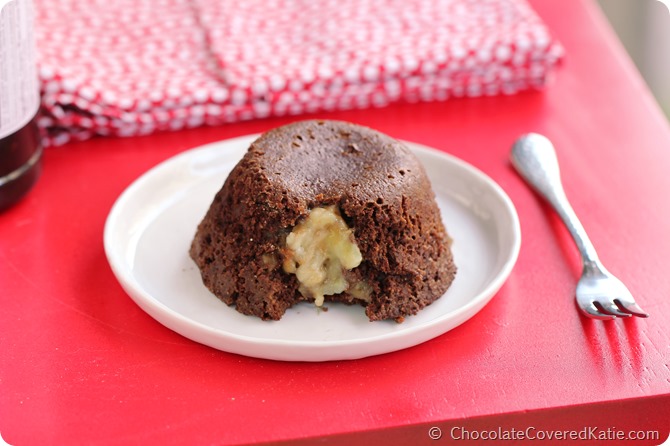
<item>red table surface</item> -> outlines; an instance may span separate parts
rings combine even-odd
[[[660,440],[634,443],[660,444],[670,430],[670,364],[668,325],[670,318],[670,128],[597,8],[589,1],[535,0],[533,5],[564,45],[567,57],[548,90],[505,97],[452,100],[441,103],[401,104],[380,109],[323,113],[317,117],[348,120],[449,152],[479,167],[503,187],[515,203],[521,220],[523,242],[518,262],[504,287],[482,311],[465,324],[433,340],[402,351],[359,360],[318,363],[273,362],[222,352],[185,339],[149,317],[123,292],[106,261],[102,241],[103,225],[113,202],[130,183],[152,166],[182,151],[209,142],[262,131],[297,118],[288,117],[126,139],[97,139],[46,150],[43,177],[25,200],[0,216],[0,435],[11,445],[223,444],[318,439],[327,444],[434,444],[427,434],[431,426],[441,427],[445,444],[469,429],[539,429],[660,430]],[[556,216],[527,187],[508,164],[509,149],[517,136],[528,131],[542,132],[555,142],[567,192],[606,265],[626,283],[651,318],[607,322],[588,320],[579,315],[572,299],[580,265],[577,252]]]

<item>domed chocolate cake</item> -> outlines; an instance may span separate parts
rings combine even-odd
[[[320,306],[326,301],[362,304],[370,321],[393,319],[399,322],[441,297],[453,281],[456,270],[450,248],[451,240],[445,231],[430,183],[421,164],[407,148],[397,141],[369,128],[339,121],[302,121],[269,131],[256,140],[217,193],[193,240],[190,253],[200,270],[204,284],[219,298],[242,313],[275,320],[280,319],[287,309],[300,301],[311,301]]]

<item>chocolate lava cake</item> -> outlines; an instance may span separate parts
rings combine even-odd
[[[375,130],[345,122],[310,120],[279,127],[260,136],[229,175],[198,228],[189,252],[200,270],[203,282],[209,290],[228,305],[234,305],[239,312],[268,320],[279,320],[288,308],[301,301],[308,301],[320,306],[326,301],[362,304],[370,321],[390,319],[401,322],[442,296],[453,281],[456,271],[451,251],[451,240],[445,231],[430,183],[421,164],[403,144]]]

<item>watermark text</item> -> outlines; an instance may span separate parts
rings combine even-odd
[[[460,426],[455,426],[444,432],[438,427],[431,427],[428,431],[428,435],[432,440],[447,439],[455,441],[489,441],[518,441],[522,440],[535,441],[577,441],[581,440],[600,441],[645,440],[645,441],[660,440],[660,432],[656,430],[624,430],[611,427],[606,428],[595,426],[585,427],[579,430],[551,430],[541,429],[531,426],[521,429],[514,428],[476,429],[470,429]]]

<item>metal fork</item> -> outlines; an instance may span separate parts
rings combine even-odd
[[[532,133],[521,136],[514,144],[511,155],[512,164],[523,178],[549,203],[558,214],[574,240],[582,258],[583,268],[576,290],[576,302],[581,311],[588,317],[605,320],[631,316],[648,317],[647,313],[638,306],[630,292],[622,282],[606,270],[600,261],[594,247],[566,197],[561,181],[559,167],[555,151],[551,142],[542,135]]]

